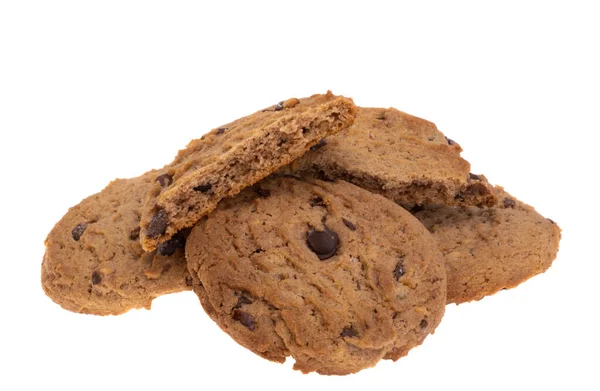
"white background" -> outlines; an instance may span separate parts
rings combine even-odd
[[[495,7],[477,2],[422,2],[416,7],[394,2],[226,2],[86,1],[1,1],[0,6],[0,146],[1,171],[0,256],[0,390],[40,389],[83,390],[271,389],[326,390],[428,389],[437,390],[555,389],[598,390],[599,308],[598,204],[599,78],[599,13],[591,2],[498,2]],[[203,312],[195,296],[189,292],[156,299],[152,311],[132,311],[122,316],[105,318],[73,314],[61,309],[43,294],[39,278],[45,235],[69,208],[117,177],[132,177],[170,162],[178,150],[207,130],[287,98],[327,91],[352,97],[361,106],[394,107],[435,122],[446,135],[460,143],[473,169],[558,222],[564,232],[559,256],[550,270],[517,288],[471,304],[449,307],[436,333],[397,363],[387,361],[353,376],[335,377],[301,374],[291,369],[291,359],[283,365],[267,362],[235,344]]]

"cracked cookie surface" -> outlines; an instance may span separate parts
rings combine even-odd
[[[189,143],[187,147],[179,152],[174,161],[158,173],[161,179],[150,187],[147,200],[142,213],[140,238],[143,248],[148,251],[154,250],[158,244],[167,240],[182,229],[188,227],[213,210],[221,199],[235,195],[244,188],[257,182],[303,154],[322,139],[351,125],[356,114],[356,108],[351,100],[329,93],[302,99],[292,98],[260,111],[215,129],[200,138]]]
[[[45,242],[46,250],[42,264],[42,285],[45,292],[51,299],[66,309],[75,312],[99,315],[117,315],[134,308],[149,308],[153,299],[161,295],[189,289],[189,281],[183,249],[185,242],[181,235],[150,253],[144,252],[139,241],[139,223],[142,206],[148,191],[160,172],[151,171],[137,178],[115,180],[99,193],[91,196],[69,210],[50,232]]]
[[[384,196],[400,204],[434,204],[490,206],[494,203],[492,188],[482,176],[470,174],[470,164],[460,156],[461,148],[456,142],[447,138],[430,122],[394,109],[364,108],[359,107],[355,122],[351,127],[337,134],[324,139],[311,150],[284,169],[283,172],[328,179],[342,179],[366,189]]]
[[[456,207],[429,205],[418,207],[413,214],[426,226],[438,242],[445,259],[448,279],[448,303],[461,303],[480,299],[504,289],[512,288],[532,277],[545,271],[550,267],[558,252],[561,231],[556,223],[544,217],[533,208],[505,192],[502,187],[497,186],[494,190],[497,201],[495,206],[490,208]]]
[[[398,359],[423,341],[439,325],[446,302],[446,279],[442,256],[430,234],[412,215],[391,201],[345,182],[300,181],[292,178],[273,177],[261,182],[230,199],[224,200],[214,212],[196,225],[187,239],[186,254],[194,288],[205,310],[215,322],[237,342],[266,359],[282,363],[289,355],[295,359],[295,370],[343,375],[373,366],[380,359]]]

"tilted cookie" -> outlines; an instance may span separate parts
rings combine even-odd
[[[445,138],[433,123],[407,114],[395,109],[359,108],[354,125],[338,134],[325,139],[309,152],[286,168],[287,172],[327,179],[343,179],[402,204],[420,204],[475,205],[480,206],[493,205],[494,200],[490,185],[481,177],[470,174],[470,164],[460,157],[461,147],[451,140]]]
[[[150,251],[182,229],[190,226],[214,209],[222,198],[235,195],[244,188],[255,183],[303,154],[321,139],[351,125],[357,110],[351,100],[335,96],[329,91],[326,95],[316,95],[300,100],[293,98],[213,130],[199,139],[191,142],[185,149],[181,150],[173,162],[161,170],[160,179],[151,189],[142,215],[140,236],[143,248]]]
[[[67,310],[82,313],[101,315],[121,314],[133,308],[149,308],[153,299],[161,295],[188,289],[188,275],[183,250],[185,238],[181,235],[160,246],[156,252],[144,253],[139,240],[139,223],[142,207],[148,192],[159,172],[151,171],[137,178],[115,180],[99,193],[89,197],[73,208],[56,224],[45,241],[46,249],[42,264],[42,286],[48,296]]]
[[[437,326],[443,314],[446,301],[446,280],[442,256],[428,231],[408,212],[393,202],[343,181],[332,183],[318,181],[302,182],[292,178],[270,178],[232,198],[223,201],[215,211],[196,225],[187,239],[186,254],[194,288],[204,308],[214,321],[237,342],[266,359],[282,363],[289,355],[295,359],[294,368],[301,371],[340,375],[353,373],[372,366],[382,358],[396,360],[421,343]]]
[[[557,255],[561,233],[557,224],[536,212],[534,208],[514,198],[500,187],[494,189],[497,200],[496,206],[491,208],[432,206],[417,207],[413,210],[414,214],[430,231],[437,240],[441,250],[445,257],[448,280],[448,303],[459,303],[477,300],[507,288],[511,288],[548,269]]]

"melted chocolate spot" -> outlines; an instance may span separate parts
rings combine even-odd
[[[167,212],[163,209],[159,209],[156,213],[151,219],[149,223],[148,228],[146,233],[149,238],[155,238],[165,233],[167,227],[168,221],[168,217]]]
[[[79,241],[82,235],[86,229],[88,224],[89,223],[81,223],[74,227],[72,231],[72,237],[75,241]]]
[[[253,317],[247,313],[244,312],[236,309],[233,314],[233,320],[237,321],[239,322],[250,330],[253,331],[255,328],[255,322]]]
[[[93,285],[97,285],[101,283],[102,279],[102,278],[98,272],[96,271],[95,270],[92,274],[92,276],[91,280]]]
[[[171,185],[172,183],[172,176],[167,173],[160,175],[155,180],[163,187],[167,187]]]
[[[202,184],[195,187],[193,189],[202,193],[205,193],[212,189],[212,184],[208,183],[204,184]]]
[[[343,218],[342,219],[343,223],[351,230],[354,231],[356,230],[356,226],[351,222]]]
[[[358,336],[358,332],[351,326],[349,327],[345,327],[340,334],[341,337],[354,337]]]
[[[326,145],[327,145],[327,143],[325,139],[321,139],[318,143],[310,147],[310,148],[311,151],[315,151]]]
[[[516,204],[515,201],[509,198],[505,198],[503,202],[505,208],[514,208]]]
[[[138,226],[130,232],[129,237],[130,240],[137,240],[139,237],[139,235],[141,228]]]
[[[398,262],[393,272],[395,280],[398,281],[404,275],[406,271],[403,264],[404,260],[404,257],[400,257]]]
[[[339,243],[339,239],[338,234],[334,232],[325,227],[325,231],[318,231],[313,228],[311,228],[307,235],[307,243],[310,249],[318,256],[320,260],[324,260],[329,258],[333,256],[337,249]]]

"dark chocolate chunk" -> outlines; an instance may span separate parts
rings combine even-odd
[[[358,336],[358,332],[351,326],[349,327],[345,327],[340,334],[341,337],[354,337]]]
[[[472,173],[469,173],[469,178],[473,180],[479,180],[481,179],[480,176]]]
[[[260,197],[265,198],[269,197],[271,194],[271,192],[267,189],[258,188],[257,187],[256,192]]]
[[[167,212],[163,209],[159,209],[156,213],[151,219],[146,232],[147,236],[151,238],[155,238],[165,233],[167,227],[168,221],[168,217]]]
[[[82,235],[86,229],[88,224],[86,223],[81,223],[74,227],[72,231],[72,237],[75,241],[79,241]]]
[[[404,257],[400,257],[398,262],[394,270],[394,277],[396,280],[397,281],[404,275],[406,271],[403,264],[404,260]]]
[[[450,145],[454,145],[457,144],[455,141],[447,137],[444,138],[446,139],[448,144]]]
[[[216,132],[216,135],[220,135],[224,134],[225,131],[229,129],[225,127],[220,127],[222,128],[218,128]]]
[[[97,285],[101,283],[102,279],[102,278],[98,272],[96,271],[95,270],[92,274],[92,278],[91,280],[93,285]]]
[[[196,192],[197,191],[204,193],[208,192],[212,188],[212,184],[208,183],[204,184],[202,184],[197,186],[193,188]]]
[[[428,322],[424,319],[420,322],[420,326],[422,330],[423,329],[427,328],[428,324]]]
[[[310,147],[310,148],[311,151],[315,151],[326,145],[327,145],[327,143],[325,139],[321,139],[318,143]]]
[[[163,187],[167,187],[171,185],[172,183],[172,176],[167,173],[160,175],[155,180]]]
[[[233,320],[237,321],[239,322],[250,330],[252,331],[255,329],[255,325],[254,318],[250,315],[249,314],[242,311],[236,309],[233,314]]]
[[[238,300],[237,304],[235,308],[240,308],[241,306],[246,305],[252,304],[253,301],[249,298],[243,295],[238,296]]]
[[[515,201],[509,198],[505,198],[503,202],[505,208],[514,208],[516,204]]]
[[[343,222],[350,230],[354,231],[356,230],[356,226],[351,222],[343,218],[342,217]]]
[[[279,102],[276,106],[275,104],[274,111],[280,111],[284,109],[284,107],[285,101],[283,101]]]
[[[318,196],[316,196],[310,200],[310,206],[313,207],[317,206],[324,207],[325,207],[325,204],[322,198]]]
[[[185,248],[186,238],[182,233],[178,232],[178,233],[174,235],[171,239],[165,242],[161,243],[157,246],[157,254],[163,256],[169,256],[173,255],[178,248]]]
[[[142,229],[138,226],[130,232],[129,237],[130,240],[137,240],[139,237],[140,229]]]
[[[337,234],[326,227],[324,231],[318,231],[313,228],[311,228],[307,235],[307,243],[309,247],[318,256],[320,260],[324,260],[332,257],[335,253],[337,249],[339,242],[339,238]]]

